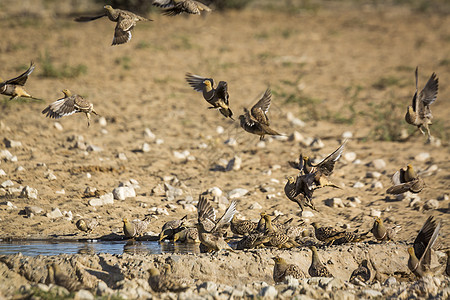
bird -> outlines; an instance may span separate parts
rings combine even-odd
[[[272,257],[275,263],[273,271],[273,278],[276,284],[277,283],[284,282],[285,278],[288,276],[290,276],[297,279],[305,278],[305,274],[301,271],[300,267],[294,264],[287,264],[287,263],[284,259],[279,256],[275,256],[277,257]]]
[[[333,276],[327,268],[321,262],[317,252],[317,248],[314,246],[309,247],[312,251],[312,261],[310,266],[308,270],[309,275],[312,277],[333,277]]]
[[[423,225],[413,243],[413,246],[408,248],[409,257],[408,262],[408,267],[413,274],[420,278],[433,273],[433,270],[431,270],[431,250],[437,239],[440,230],[441,222],[437,223],[433,216],[429,216]]]
[[[76,227],[81,231],[87,232],[88,233],[93,231],[95,227],[99,226],[98,225],[98,221],[95,219],[79,219],[76,223]]]
[[[164,15],[173,16],[180,15],[178,14],[184,13],[200,15],[202,11],[210,12],[212,10],[208,6],[204,4],[199,1],[191,0],[154,0],[152,4],[158,7],[166,8],[163,12]]]
[[[328,243],[334,239],[341,237],[345,232],[346,231],[339,231],[336,229],[330,226],[320,227],[317,222],[314,222],[310,224],[313,226],[316,239],[320,241]]]
[[[149,220],[145,219],[141,221],[142,220],[136,220],[132,222],[129,222],[127,218],[123,218],[123,229],[125,237],[129,238],[133,238],[141,236],[145,234],[147,229],[148,224],[150,223]]]
[[[349,282],[354,283],[352,284],[368,283],[372,276],[372,273],[370,269],[368,264],[369,264],[367,259],[363,259],[359,265],[358,268],[353,271],[350,277]]]
[[[361,234],[357,230],[353,232],[345,232],[334,237],[329,241],[329,245],[333,244],[334,245],[340,245],[348,243],[359,242],[364,240],[367,239],[367,235],[369,234],[369,231]]]
[[[259,101],[252,107],[250,111],[246,108],[244,108],[244,114],[239,116],[240,126],[246,131],[250,133],[255,134],[260,136],[260,140],[264,140],[264,135],[282,135],[270,127],[270,123],[267,114],[270,107],[272,94],[271,93],[271,89],[267,88],[265,92]]]
[[[128,11],[119,9],[114,9],[109,5],[105,5],[104,8],[105,12],[100,15],[92,17],[86,17],[84,16],[75,18],[75,21],[80,22],[87,22],[95,20],[106,16],[112,21],[117,23],[115,29],[112,45],[124,44],[130,41],[132,37],[131,32],[136,25],[140,21],[152,21],[152,20],[140,16]]]
[[[222,216],[215,224],[215,226],[210,230],[206,230],[201,218],[200,213],[199,207],[203,207],[208,206],[203,203],[207,201],[206,197],[201,197],[198,204],[199,217],[196,225],[198,232],[200,242],[205,246],[208,252],[225,250],[234,251],[228,244],[225,240],[223,236],[225,230],[236,212],[236,201],[231,202],[231,203]]]
[[[216,225],[216,215],[214,210],[209,202],[204,195],[199,195],[199,200],[197,206],[198,223],[202,223],[202,224],[206,231],[211,231]]]
[[[445,272],[446,275],[450,277],[450,250],[447,250],[446,252],[447,258],[447,262]]]
[[[431,135],[429,127],[432,123],[431,121],[433,117],[431,112],[430,105],[436,101],[438,90],[438,80],[437,75],[433,72],[425,86],[422,90],[418,96],[418,67],[416,67],[415,72],[415,76],[416,90],[412,100],[412,104],[407,107],[407,111],[405,117],[406,123],[416,126],[420,130],[422,134],[426,134],[422,129],[426,129],[427,133],[428,139],[430,141]]]
[[[11,96],[9,100],[13,100],[19,97],[29,98],[37,100],[41,100],[30,95],[24,88],[24,86],[30,74],[34,71],[35,67],[34,63],[32,61],[29,68],[25,72],[18,76],[14,78],[1,82],[0,83],[0,93],[7,96]]]
[[[264,235],[260,239],[259,245],[260,244],[264,243],[265,245],[280,248],[291,248],[301,246],[294,240],[296,239],[291,238],[282,231],[278,231],[273,227],[270,216],[264,213],[263,217],[265,221],[265,228]],[[258,241],[257,244],[258,246]]]
[[[55,262],[53,262],[47,266],[48,274],[47,282],[50,283],[55,283],[56,285],[61,286],[67,289],[68,291],[72,292],[77,291],[83,288],[84,286],[77,280],[75,280],[70,277],[64,272],[61,269],[59,265]]]
[[[314,190],[309,187],[308,181],[311,181],[311,177],[308,173],[308,175],[301,175],[296,177],[292,176],[287,177],[287,181],[284,188],[285,195],[292,201],[298,204],[302,212],[305,207],[309,207],[314,210],[317,211],[317,210],[312,202],[312,198]]]
[[[413,166],[411,164],[407,164],[406,170],[402,168],[393,175],[391,180],[392,180],[393,185],[385,191],[386,193],[395,195],[404,193],[408,191],[413,193],[417,193],[421,192],[426,185],[422,178],[419,177],[414,170]]]
[[[230,222],[230,228],[233,233],[237,235],[246,235],[256,230],[258,223],[250,221],[251,220],[238,220],[236,216],[233,216],[232,220]]]
[[[233,120],[233,114],[230,108],[228,89],[228,83],[224,81],[220,81],[216,87],[214,87],[214,82],[213,78],[207,78],[193,74],[188,72],[185,76],[187,82],[194,90],[198,92],[202,92],[204,99],[212,106],[208,109],[218,109],[220,113],[224,116],[229,118]]]
[[[371,231],[374,237],[379,241],[387,241],[394,240],[395,237],[397,233],[401,230],[401,226],[397,225],[392,226],[394,227],[386,228],[386,227],[383,222],[382,218],[376,217],[372,228]]]
[[[173,274],[171,270],[171,266],[168,264],[163,265],[164,271],[161,275],[158,269],[154,268],[147,269],[149,274],[150,274],[148,282],[153,291],[158,292],[168,292],[166,291],[175,292],[181,292],[187,290],[193,284],[193,280],[189,278],[185,278],[179,277]]]
[[[184,223],[187,218],[187,215],[186,215],[180,219],[174,220],[169,221],[164,224],[159,235],[159,241],[161,241],[166,238],[172,239],[174,234],[178,231],[180,231]]]
[[[85,113],[88,121],[88,128],[90,125],[90,114],[92,113],[98,115],[96,111],[94,110],[93,105],[82,97],[76,94],[72,94],[71,90],[65,89],[62,90],[64,97],[55,101],[45,108],[42,112],[47,117],[57,119],[62,118],[60,117],[71,115],[75,113]]]
[[[184,229],[180,231],[175,233],[173,236],[173,242],[177,242],[194,243],[199,243],[200,241],[198,236],[198,232],[197,228],[184,228]]]

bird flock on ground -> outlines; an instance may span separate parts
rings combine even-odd
[[[316,222],[311,224],[314,230],[312,234],[305,223],[299,219],[296,225],[293,219],[282,221],[262,212],[259,222],[236,219],[237,202],[233,201],[220,218],[216,220],[216,213],[205,193],[199,196],[197,219],[194,226],[187,226],[187,216],[167,222],[163,227],[159,236],[160,241],[166,240],[188,243],[200,243],[200,248],[203,252],[234,251],[266,247],[289,248],[308,246],[312,252],[311,264],[308,270],[310,277],[332,277],[333,275],[321,261],[316,247],[358,242],[368,239],[370,233],[379,242],[393,241],[401,227],[397,225],[390,227],[385,226],[381,218],[375,218],[372,229],[364,233],[344,231],[333,227],[321,226]],[[296,175],[288,176],[284,189],[286,197],[299,205],[301,212],[306,207],[316,210],[313,201],[313,193],[317,190],[326,187],[341,188],[328,180],[336,163],[341,156],[348,141],[346,139],[338,148],[319,163],[313,164],[308,156],[300,154],[298,161],[290,161],[289,164],[297,171]],[[412,246],[408,248],[409,257],[408,267],[415,276],[420,277],[436,272],[431,267],[431,252],[439,233],[441,223],[430,216],[420,230]],[[430,139],[431,135],[429,126],[433,117],[430,108],[436,99],[438,90],[438,78],[434,72],[423,89],[418,94],[418,67],[415,71],[416,90],[405,116],[406,122],[415,126]],[[227,81],[219,81],[216,86],[213,79],[186,72],[185,76],[187,83],[196,91],[201,93],[212,109],[216,109],[225,117],[234,121],[229,98]],[[266,135],[282,135],[271,127],[268,116],[272,95],[268,87],[261,97],[251,109],[244,108],[244,113],[239,116],[240,125],[245,131],[259,136],[262,141]],[[106,16],[116,24],[112,45],[124,44],[130,41],[132,36],[131,32],[138,22],[151,20],[122,9],[114,9],[109,5],[105,5],[103,14],[91,17],[79,17],[74,20],[80,22],[92,21]],[[89,127],[91,114],[97,115],[92,103],[66,89],[62,89],[64,96],[49,105],[41,112],[47,117],[56,119],[76,113],[85,113]],[[406,169],[401,169],[392,176],[392,186],[385,191],[390,194],[399,194],[407,192],[419,193],[426,185],[414,170],[412,165],[408,164]],[[153,268],[149,270],[149,284],[156,291],[181,291],[189,286],[189,279],[172,276],[170,265],[166,265],[162,271]],[[173,17],[182,13],[199,14],[212,11],[209,7],[198,1],[192,0],[154,0],[153,4],[164,9],[163,14]],[[27,71],[16,77],[0,83],[0,93],[7,96],[12,100],[20,97],[41,100],[30,95],[24,88],[28,78],[35,69],[33,61]],[[272,258],[275,263],[273,271],[273,278],[276,283],[284,281],[287,276],[302,278],[306,276],[296,264],[288,264],[280,255]],[[367,283],[378,276],[374,262],[369,257],[362,260],[359,266],[352,274],[349,281]],[[146,234],[150,219],[129,221],[123,218],[123,235],[129,239],[137,239]],[[99,223],[93,219],[79,219],[76,224],[77,228],[88,233],[92,232]],[[48,269],[53,275],[61,272],[55,263]],[[450,277],[450,268],[448,262],[444,273]],[[230,237],[227,232],[229,228],[234,235]]]

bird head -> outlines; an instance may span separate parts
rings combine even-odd
[[[281,264],[285,263],[285,260],[279,256],[275,256],[277,257],[272,257],[272,261],[273,259],[276,264]]]
[[[311,224],[315,229],[318,228],[318,224],[315,222],[311,223]]]
[[[155,276],[159,276],[160,274],[161,273],[157,270],[159,269],[154,268],[150,268],[148,271],[151,277]]]
[[[376,217],[375,219],[375,223],[380,224],[382,224],[383,223],[381,219],[382,218]]]
[[[105,4],[104,9],[108,10],[112,10],[113,9],[110,5],[106,5]]]
[[[414,247],[413,249],[413,247],[409,247],[408,250],[408,252],[411,257],[415,257]]]
[[[260,215],[261,217],[265,217],[263,216],[267,214],[265,212],[261,212]]]
[[[172,269],[170,264],[165,264],[163,267],[166,274],[167,274],[171,273]]]
[[[123,223],[126,224],[128,223],[128,219],[127,218],[123,218]]]
[[[291,184],[295,183],[295,179],[294,176],[288,176],[287,179],[290,184]]]
[[[64,93],[65,97],[70,97],[72,95],[71,91],[67,89],[63,89],[62,92]]]
[[[408,164],[407,166],[407,170],[413,170],[413,168],[412,164]]]
[[[361,263],[362,266],[368,268],[368,260],[366,259],[364,259]]]
[[[212,84],[210,80],[205,80],[204,79],[203,84],[205,84],[207,92],[208,90],[209,92],[212,88]]]

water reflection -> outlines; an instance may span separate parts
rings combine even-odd
[[[16,241],[8,242],[0,241],[0,255],[7,255],[21,253],[26,256],[47,255],[70,254],[97,254],[101,253],[118,254],[128,253],[129,254],[149,254],[172,253],[199,253],[199,244],[174,243],[168,242],[159,243],[155,241],[136,241],[132,240],[124,241],[99,241],[93,240],[88,242],[84,242],[34,241]]]

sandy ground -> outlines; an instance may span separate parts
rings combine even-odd
[[[0,181],[12,180],[14,187],[29,186],[38,190],[38,199],[19,198],[19,193],[8,193],[8,188],[0,189],[1,202],[10,201],[15,207],[0,206],[0,237],[31,238],[57,236],[86,237],[78,232],[73,222],[80,217],[98,218],[100,225],[90,236],[95,237],[122,232],[121,218],[143,218],[154,207],[166,208],[170,215],[156,215],[148,229],[158,233],[164,222],[187,214],[194,221],[197,212],[184,209],[181,201],[195,201],[200,193],[216,185],[225,193],[236,188],[246,188],[250,193],[238,199],[238,217],[256,220],[261,212],[281,212],[289,217],[299,217],[298,206],[286,198],[283,191],[286,176],[296,174],[287,163],[303,153],[315,158],[323,158],[339,146],[344,132],[350,131],[353,135],[344,151],[356,153],[358,164],[340,158],[332,178],[342,189],[323,188],[313,195],[317,210],[305,221],[368,230],[373,224],[372,210],[381,211],[381,216],[403,226],[398,240],[411,242],[427,217],[433,215],[442,221],[440,244],[443,248],[450,246],[449,205],[450,152],[448,147],[450,128],[446,121],[449,111],[450,18],[446,15],[416,13],[401,7],[367,7],[363,10],[303,12],[292,14],[273,11],[243,11],[197,17],[169,18],[152,13],[153,22],[141,23],[135,28],[131,42],[125,45],[111,47],[114,24],[105,19],[89,23],[75,23],[68,18],[42,19],[4,18],[0,22],[5,29],[0,46],[1,77],[8,78],[16,76],[25,70],[32,59],[37,65],[26,86],[27,91],[44,102],[3,100],[0,112],[0,140],[8,139],[21,142],[22,146],[11,148],[2,147],[18,158],[16,162],[2,159],[0,167],[6,174]],[[306,142],[266,138],[265,147],[258,147],[258,138],[243,131],[238,124],[207,108],[207,103],[185,83],[184,76],[186,71],[228,82],[231,106],[236,117],[257,100],[269,85],[274,92],[269,114],[273,128],[289,136],[296,130],[306,138],[320,138],[324,145],[320,150]],[[432,105],[434,121],[431,131],[441,141],[441,146],[426,144],[426,139],[402,120],[414,92],[414,68],[419,65],[419,88],[423,87],[432,72],[436,72],[440,83],[437,101]],[[432,170],[423,176],[427,186],[420,194],[419,206],[431,199],[438,199],[438,209],[420,210],[410,207],[410,199],[399,200],[385,193],[393,173],[409,162],[419,171]],[[61,97],[65,87],[91,101],[106,123],[95,117],[89,129],[82,114],[61,118],[62,131],[56,128],[53,120],[47,119],[39,112],[48,104]],[[138,180],[137,197],[93,208],[82,194],[90,186],[109,193],[123,181]],[[172,201],[152,190],[163,182],[166,176],[176,176],[184,193]],[[325,205],[324,200],[338,196],[347,204],[349,197],[358,197],[362,202],[355,207],[332,208]],[[377,134],[388,129],[399,135],[403,129],[412,134],[405,142],[378,140]],[[215,170],[221,159],[229,160],[235,156],[242,159],[241,169],[225,172]],[[83,69],[79,76],[46,77],[45,67],[61,70]],[[73,221],[66,218],[49,219],[45,214],[55,208],[73,213]],[[42,207],[43,214],[29,218],[18,213],[30,204]],[[81,136],[85,144],[100,147],[102,151],[88,151],[73,146]],[[173,152],[188,150],[194,160],[177,159]],[[288,120],[287,112],[306,123],[302,128]],[[370,163],[376,159],[383,159],[387,166],[378,170]],[[381,172],[380,179],[367,178],[366,172]],[[147,127],[156,135],[156,140],[143,135]],[[424,160],[414,158],[425,151],[430,156]],[[148,152],[139,151],[144,143],[151,145]],[[57,177],[53,181],[45,177],[49,170]],[[236,139],[236,146],[224,144],[228,139]],[[263,209],[248,209],[256,201]],[[127,160],[118,159],[119,153],[124,153]],[[364,183],[362,187],[353,187],[356,182]],[[372,187],[377,180],[383,187]],[[223,210],[225,200],[218,207]]]

